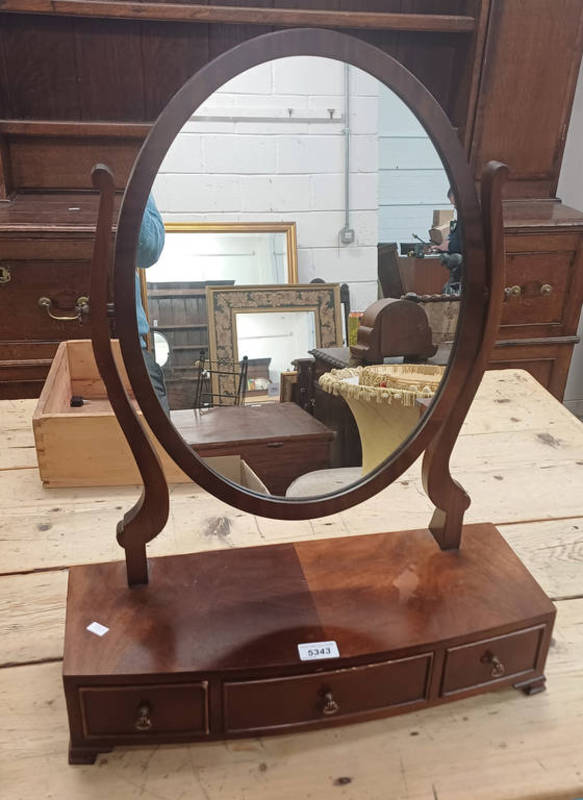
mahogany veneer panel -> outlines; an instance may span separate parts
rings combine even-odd
[[[510,684],[540,685],[556,609],[492,524],[465,525],[461,551],[441,551],[427,529],[207,552],[150,559],[150,584],[128,589],[124,562],[77,566],[70,569],[63,673],[71,724],[72,760],[92,760],[96,753],[114,745],[228,737],[312,727],[391,714]],[[297,643],[336,640],[341,657],[303,663],[298,656]],[[136,716],[143,705],[151,710],[152,727],[144,731],[135,730]],[[184,693],[184,704],[199,708],[187,727],[178,698]],[[85,631],[94,619],[111,629],[102,638]],[[207,687],[209,727],[205,729],[201,694]],[[103,697],[111,715],[97,709],[97,697]],[[495,670],[495,658],[502,662],[502,672]]]

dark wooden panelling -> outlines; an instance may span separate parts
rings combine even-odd
[[[528,179],[546,182],[546,196],[552,195],[559,170],[571,101],[580,54],[583,17],[581,0],[554,0],[551,14],[548,0],[494,0],[492,17],[494,25],[490,32],[485,62],[486,66],[478,105],[476,135],[472,150],[473,160],[477,177],[484,163],[493,158],[507,162],[511,169],[511,179]]]
[[[2,22],[7,18],[0,14],[0,115],[4,117],[8,117],[12,116],[12,109],[9,101],[8,82],[8,76],[4,46],[4,34],[5,28]]]
[[[7,75],[7,92],[9,96],[10,116],[25,119],[37,118],[52,119],[78,119],[80,115],[80,103],[75,60],[73,24],[71,19],[4,15],[1,20],[4,51]]]
[[[17,189],[81,189],[92,188],[91,179],[91,170],[96,163],[105,162],[113,170],[117,188],[124,188],[141,143],[140,139],[117,140],[93,139],[26,137],[14,137],[9,142],[13,186]]]
[[[0,133],[0,200],[5,200],[10,196],[13,186],[11,165],[8,144],[5,136]]]
[[[141,27],[139,23],[128,21],[114,21],[102,20],[98,22],[81,19],[74,22],[76,55],[81,103],[81,119],[133,121],[145,119],[144,80],[142,61]]]
[[[248,39],[270,32],[272,28],[268,26],[250,25],[214,24],[209,27],[209,57],[213,58]],[[217,0],[213,0],[213,5],[245,7],[255,7],[273,8],[273,0]]]
[[[145,105],[146,119],[155,119],[176,91],[199,69],[208,61],[208,26],[199,24],[169,23],[163,26],[145,22],[142,26],[142,50],[144,77]]]
[[[464,46],[464,39],[449,34],[436,34],[431,36],[407,33],[400,33],[399,38],[397,57],[430,91],[451,117],[452,98],[455,94],[461,79],[454,74],[454,66],[459,48]]]

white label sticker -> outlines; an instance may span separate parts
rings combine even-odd
[[[95,621],[88,625],[86,629],[90,632],[96,635],[101,637],[106,634],[109,630],[109,628]]]
[[[304,661],[308,661],[332,658],[339,658],[338,644],[334,641],[323,641],[325,642],[302,643],[297,645],[300,660]]]

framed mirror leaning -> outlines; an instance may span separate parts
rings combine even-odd
[[[407,254],[409,270],[432,273],[428,289],[443,279],[444,302],[433,304],[400,299],[410,287],[401,279],[399,290],[386,298],[374,330],[389,329],[396,334],[384,349],[357,360],[340,337],[328,345],[353,373],[338,376],[336,386],[324,383],[311,407],[273,403],[277,408],[250,409],[252,394],[235,410],[217,405],[212,411],[216,430],[225,428],[219,421],[236,417],[239,432],[248,420],[257,420],[248,431],[249,441],[266,448],[286,435],[293,445],[294,424],[306,443],[305,422],[316,438],[328,434],[327,452],[314,459],[309,445],[293,461],[281,459],[289,471],[278,482],[278,490],[259,500],[264,514],[297,518],[348,505],[376,491],[389,478],[383,464],[398,474],[414,453],[405,443],[432,427],[433,400],[445,387],[444,376],[455,359],[455,324],[483,273],[482,233],[477,200],[459,141],[441,109],[404,68],[355,39],[340,36],[347,57],[309,54],[309,50],[320,51],[327,38],[323,31],[305,31],[304,43],[298,47],[298,37],[277,35],[277,51],[287,38],[290,53],[252,53],[251,43],[239,49],[238,63],[218,58],[216,76],[199,75],[179,93],[147,139],[127,191],[119,222],[127,220],[138,184],[152,191],[165,223],[190,217],[220,219],[221,223],[293,220],[297,232],[299,281],[321,280],[348,284],[352,312],[363,314],[379,299],[379,243],[390,239]],[[198,437],[191,420],[200,416],[195,408],[180,407],[180,422],[169,406],[173,429],[160,416],[147,374],[131,364],[137,353],[134,331],[120,336],[134,387],[141,380],[140,403],[148,420],[180,466],[198,482],[250,511],[256,504],[244,487],[233,487],[208,471],[196,456],[208,442],[202,426]],[[457,243],[445,236],[445,247],[427,245],[406,250],[413,234],[426,241],[436,212],[453,211],[457,211]],[[266,462],[237,438],[213,443],[244,459],[267,485]],[[386,412],[372,429],[351,401],[357,393]],[[116,272],[121,286],[131,238],[127,224],[118,238]],[[342,458],[345,419],[357,415],[352,427],[359,460]],[[325,391],[337,410],[320,414]],[[439,315],[448,308],[450,325],[440,327]],[[475,319],[485,314],[485,304],[474,293],[473,302],[481,306]],[[374,439],[375,458],[362,453]],[[293,361],[311,358],[310,350],[297,353]],[[336,495],[333,505],[323,498],[333,490]],[[356,382],[363,384],[362,390],[346,389]],[[286,363],[280,372],[288,372],[294,364]],[[386,442],[385,452],[378,446],[379,438]],[[407,92],[416,112],[407,107]],[[394,275],[405,273],[396,263]],[[420,324],[427,329],[421,343]],[[449,244],[461,253],[447,253]],[[189,437],[179,434],[182,423]]]
[[[161,369],[169,407],[173,410],[193,408],[199,393],[197,364],[201,353],[208,359],[209,332],[205,288],[209,285],[255,284],[282,285],[297,283],[297,249],[295,223],[285,222],[182,222],[164,221],[164,245],[156,262],[147,269],[139,268],[140,296],[149,331],[143,334],[147,349]],[[183,207],[179,202],[171,208]]]

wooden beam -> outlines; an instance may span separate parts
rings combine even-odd
[[[152,126],[148,123],[85,122],[77,121],[14,120],[10,119],[0,119],[0,157],[2,136],[67,136],[83,138],[98,137],[107,137],[137,139],[144,139]]]
[[[0,201],[4,201],[9,200],[13,190],[12,183],[12,177],[9,150],[5,136],[2,135],[2,131],[0,129]]]
[[[270,25],[280,27],[298,27],[359,28],[421,32],[450,33],[471,33],[476,28],[476,20],[473,16],[405,13],[379,13],[348,11],[331,11],[296,9],[275,9],[259,7],[242,8],[238,7],[176,3],[136,2],[115,2],[111,0],[0,0],[0,12],[23,13],[105,18],[135,19],[208,23],[224,23],[254,25]]]

